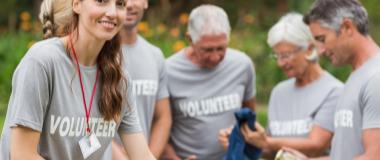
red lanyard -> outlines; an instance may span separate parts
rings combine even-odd
[[[96,72],[96,77],[93,88],[92,92],[91,97],[89,108],[87,106],[86,100],[84,92],[84,88],[82,79],[81,72],[77,57],[76,52],[73,45],[71,36],[70,34],[69,39],[72,51],[73,52],[76,63],[76,65],[78,69],[80,84],[82,93],[82,97],[84,105],[84,107],[86,115],[86,119],[87,127],[86,129],[87,133],[91,133],[91,130],[89,124],[89,120],[92,107],[94,95],[95,95],[96,89],[99,73],[98,68]]]

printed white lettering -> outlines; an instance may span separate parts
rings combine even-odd
[[[237,94],[233,94],[231,95],[230,95],[215,97],[207,99],[198,100],[190,101],[183,101],[178,103],[179,109],[180,112],[185,116],[193,117],[202,116],[213,114],[223,113],[223,112],[236,109],[237,108],[241,107],[241,101],[242,101],[239,95]]]
[[[70,127],[68,136],[70,136],[70,137],[74,136],[75,132],[73,131],[74,125],[75,124],[74,121],[74,117],[71,117]]]
[[[306,134],[310,131],[312,126],[312,122],[311,118],[307,118],[309,119],[303,119],[288,121],[274,121],[270,122],[269,126],[271,134],[275,136],[286,136],[299,135]]]
[[[338,127],[347,128],[353,128],[353,111],[349,110],[340,110],[336,112],[334,118],[334,124],[335,128],[340,128]]]
[[[60,128],[59,132],[60,136],[66,136],[68,133],[70,125],[70,121],[68,117],[64,117],[62,120],[61,125],[60,123]]]
[[[152,96],[156,95],[158,88],[158,82],[153,80],[134,80],[132,83],[132,90],[135,95],[140,96]]]
[[[86,129],[87,125],[86,122],[85,117],[73,117],[61,116],[51,115],[50,120],[50,124],[49,133],[52,134],[56,134],[62,137],[77,137],[86,135]],[[89,120],[90,128],[93,130],[91,131],[97,135],[95,136],[102,137],[112,137],[115,135],[116,131],[116,125],[117,125],[115,121],[106,121],[102,118],[90,118]]]
[[[103,124],[103,119],[99,119],[98,124],[97,122],[98,126],[97,124],[96,135],[98,136],[102,136],[103,125],[104,123]]]
[[[57,128],[58,128],[58,126],[60,123],[61,118],[59,115],[57,118],[53,115],[51,115],[51,121],[50,125],[51,123],[50,130],[50,134],[51,134],[55,133]]]
[[[111,121],[108,129],[108,137],[114,137],[116,130],[116,122],[115,121]]]

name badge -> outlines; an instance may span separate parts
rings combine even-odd
[[[88,158],[88,157],[101,147],[101,145],[95,134],[91,134],[89,135],[84,137],[79,141],[79,145],[84,159]]]

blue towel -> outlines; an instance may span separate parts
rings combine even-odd
[[[244,138],[240,130],[241,125],[242,125],[246,122],[247,122],[249,127],[252,131],[256,131],[255,126],[256,114],[248,108],[244,107],[242,109],[235,113],[235,116],[237,120],[237,123],[234,127],[231,133],[229,140],[229,145],[228,150],[224,158],[224,160],[258,160],[261,154],[261,149],[258,148],[252,145],[245,143]]]

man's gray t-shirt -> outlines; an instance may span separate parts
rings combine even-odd
[[[78,160],[83,159],[78,143],[80,139],[84,137],[86,125],[85,120],[85,110],[83,105],[82,94],[78,75],[74,63],[67,53],[63,43],[59,38],[53,38],[39,42],[30,48],[18,66],[13,76],[12,85],[12,92],[9,103],[6,119],[1,137],[1,159],[5,160],[9,159],[11,127],[24,126],[33,130],[40,132],[40,137],[38,147],[38,153],[46,159]],[[128,87],[128,94],[124,96],[130,105],[128,107],[126,102],[122,109],[121,115],[121,121],[105,121],[99,111],[97,103],[100,95],[100,90],[101,83],[99,83],[96,92],[91,112],[90,123],[91,130],[97,137],[102,146],[87,159],[102,159],[107,160],[112,158],[112,152],[110,143],[116,132],[123,134],[142,132],[139,122],[137,113],[135,107],[134,97],[132,96],[130,87]],[[81,69],[86,98],[88,105],[95,80],[96,70],[96,66],[92,67],[81,66]]]
[[[138,35],[136,43],[132,45],[123,45],[122,49],[123,49],[124,62],[126,66],[126,68],[132,79],[133,87],[133,92],[136,96],[137,111],[138,111],[141,126],[147,139],[149,140],[152,122],[154,114],[155,106],[156,102],[161,99],[169,97],[166,84],[167,84],[166,74],[164,65],[165,63],[165,59],[160,49],[146,41],[146,40]]]
[[[166,65],[168,77],[168,88],[172,107],[173,123],[170,142],[173,146],[176,152],[181,158],[185,158],[191,155],[196,155],[199,160],[220,160],[225,153],[218,141],[218,133],[220,129],[230,127],[235,124],[234,112],[238,110],[242,107],[242,102],[250,99],[254,97],[256,93],[255,84],[255,72],[251,59],[243,53],[232,49],[227,50],[224,60],[212,69],[203,69],[192,63],[187,57],[184,49],[175,54],[168,59]]]
[[[350,75],[345,85],[343,93],[338,102],[337,109],[335,113],[334,120],[335,133],[333,139],[332,145],[331,158],[335,160],[350,160],[364,153],[363,140],[363,131],[367,129],[380,128],[380,54],[375,55],[377,56],[371,58],[361,66],[353,72]]]
[[[312,128],[313,125],[317,125],[333,133],[333,119],[338,99],[341,93],[343,86],[342,82],[341,82],[327,72],[324,72],[320,78],[303,87],[297,87],[295,78],[288,79],[276,85],[271,94],[268,113],[268,132],[273,137],[307,137]]]

